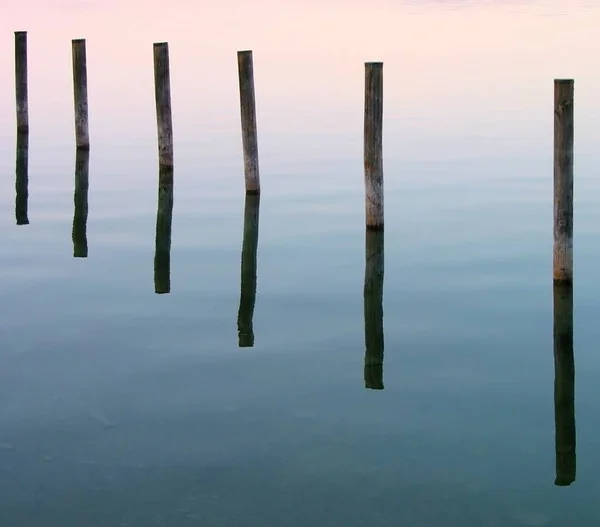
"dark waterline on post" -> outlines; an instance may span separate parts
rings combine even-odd
[[[554,84],[554,238],[553,261],[553,277],[554,283],[571,283],[573,279],[573,197],[574,175],[573,169],[574,161],[573,157],[574,143],[574,81],[570,79],[555,79]]]
[[[156,228],[154,264],[154,285],[156,294],[165,294],[170,293],[171,286],[170,281],[170,258],[173,203],[173,168],[162,166],[159,170],[159,175],[158,198]]]
[[[365,63],[365,104],[364,127],[364,166],[366,225],[367,229],[380,230],[384,228],[383,164],[382,153],[383,116],[383,63]]]
[[[86,43],[85,39],[76,39],[72,41],[72,48],[74,99],[75,130],[76,136],[76,148],[86,150],[90,148],[88,114],[87,72]]]
[[[17,132],[27,132],[29,129],[28,112],[28,83],[27,60],[27,31],[19,31],[15,33],[15,71],[16,105]]]
[[[259,223],[259,215],[260,199],[259,195],[246,195],[245,201],[243,238],[241,262],[241,293],[238,314],[238,347],[252,347],[254,343],[253,318],[255,304],[257,283],[257,258]]]
[[[364,369],[365,388],[380,390],[384,389],[383,378],[384,339],[383,318],[383,293],[384,271],[384,232],[366,229],[365,254],[364,307],[365,354]]]
[[[239,86],[240,94],[240,107],[242,131],[245,182],[246,194],[256,194],[260,193],[260,187],[257,130],[256,118],[255,97],[252,51],[239,51],[237,55],[238,61]]]
[[[15,216],[17,225],[29,225],[28,212],[28,150],[29,136],[28,132],[17,132],[16,157],[16,172],[15,189],[16,193],[15,204]]]
[[[88,254],[87,229],[88,207],[89,171],[89,150],[81,149],[77,149],[76,153],[75,176],[74,207],[74,214],[72,230],[73,254],[74,258],[87,258]]]
[[[554,326],[553,324],[555,377],[554,386],[556,470],[555,486],[568,486],[576,480],[576,434],[575,411],[575,371],[573,341],[573,289],[569,284],[554,285],[553,297],[554,303]]]
[[[162,167],[173,167],[173,134],[171,104],[169,54],[168,43],[155,43],[153,47],[154,59],[155,96],[157,120],[158,138],[159,164]]]

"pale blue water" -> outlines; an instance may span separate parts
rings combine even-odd
[[[122,11],[110,0],[85,4],[59,2],[34,15],[16,4],[3,27],[0,150],[0,506],[0,524],[7,527],[220,526],[318,526],[409,525],[417,527],[596,526],[599,520],[600,402],[597,312],[600,308],[600,186],[597,181],[597,145],[600,138],[598,8],[588,2],[421,2],[362,4],[284,7],[257,2],[251,31],[241,26],[247,6],[198,7],[182,0],[173,3],[170,20],[153,5],[143,12],[149,26],[133,24],[134,2]],[[576,78],[576,160],[574,330],[577,475],[571,487],[555,487],[552,249],[552,79]],[[385,253],[383,390],[366,390],[363,297],[365,246],[362,169],[363,61],[384,60]],[[262,182],[253,347],[237,347],[244,203],[235,50],[254,47]],[[150,44],[163,39],[170,41],[176,157],[169,294],[155,295],[153,273],[158,177]],[[91,153],[89,169],[88,258],[73,258],[72,226],[75,160],[70,83],[70,38],[88,37]],[[16,226],[12,30],[28,29],[30,58],[29,225]],[[238,19],[207,36],[177,29],[187,20],[198,20],[200,29],[226,20],[230,9]],[[113,37],[129,42],[130,49],[117,53],[105,43]]]

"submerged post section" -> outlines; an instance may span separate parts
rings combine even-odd
[[[90,146],[88,122],[88,106],[87,83],[86,44],[85,39],[73,39],[72,44],[73,76],[75,121],[76,143],[77,149],[88,150]]]
[[[73,258],[88,258],[88,253],[87,230],[88,208],[89,170],[89,150],[85,149],[77,149],[76,153],[74,203],[74,213],[72,230],[73,254]]]
[[[15,77],[16,99],[16,108],[17,128],[18,132],[25,132],[29,130],[28,115],[28,88],[27,65],[27,31],[19,31],[15,33]]]
[[[553,297],[554,303],[554,322],[553,326],[555,375],[554,386],[556,471],[555,486],[568,486],[576,480],[576,432],[575,409],[575,368],[573,342],[573,289],[571,285],[554,285]]]
[[[260,189],[257,132],[254,83],[253,70],[253,62],[252,51],[237,51],[238,64],[242,134],[245,182],[246,194],[260,194]]]
[[[173,136],[171,106],[170,83],[169,56],[168,43],[154,43],[154,63],[155,91],[158,137],[159,163],[160,167],[173,167]]]
[[[29,225],[28,212],[28,152],[29,136],[28,132],[17,132],[16,162],[16,174],[15,189],[16,191],[15,206],[16,225]]]
[[[383,377],[384,340],[383,315],[384,252],[384,232],[366,229],[365,258],[364,303],[364,323],[365,345],[364,375],[365,387],[369,389],[384,390]]]
[[[384,225],[383,165],[382,156],[383,93],[383,63],[379,62],[365,63],[365,106],[364,129],[364,159],[366,227],[373,230],[382,230]]]
[[[172,167],[163,166],[159,168],[159,182],[155,245],[154,268],[154,282],[156,294],[169,294],[171,289],[170,272],[171,236],[172,228],[173,198],[173,171]]]
[[[555,79],[554,84],[554,237],[553,260],[553,280],[555,284],[571,284],[573,279],[573,189],[574,183],[573,160],[574,138],[574,81],[570,79]]]
[[[238,328],[238,347],[252,347],[254,343],[253,316],[255,305],[257,285],[257,259],[259,224],[259,216],[260,196],[247,194],[245,199],[244,222],[241,263],[241,291],[237,322]]]

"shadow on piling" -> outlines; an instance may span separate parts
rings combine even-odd
[[[88,254],[87,231],[88,205],[89,173],[89,150],[85,150],[77,149],[76,153],[75,174],[74,209],[74,214],[72,231],[73,251],[74,258],[87,258]]]
[[[554,388],[555,422],[556,475],[555,486],[568,486],[576,480],[576,449],[575,398],[575,372],[573,342],[573,291],[571,285],[555,285],[553,297],[554,301],[554,355],[555,375]]]
[[[16,191],[15,206],[16,225],[29,225],[28,212],[28,154],[29,136],[28,132],[17,132],[16,159],[16,174],[15,189]]]
[[[383,324],[383,292],[384,270],[384,231],[366,230],[365,254],[364,309],[365,337],[365,357],[364,374],[365,388],[379,390],[384,389],[383,380],[384,335]]]
[[[161,166],[159,172],[159,183],[155,246],[154,269],[154,277],[155,293],[160,294],[165,294],[170,293],[170,263],[171,235],[173,204],[173,168]]]
[[[241,261],[241,292],[237,323],[238,327],[238,347],[252,347],[254,343],[253,318],[255,304],[257,283],[257,255],[258,241],[260,196],[256,194],[248,194],[245,199],[244,226]]]

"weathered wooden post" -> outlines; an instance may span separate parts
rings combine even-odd
[[[164,167],[173,167],[173,135],[171,105],[169,56],[168,43],[154,43],[154,66],[156,107],[158,136],[159,166]]]
[[[85,39],[74,39],[72,42],[72,54],[74,97],[75,128],[76,136],[76,148],[86,150],[90,148],[88,118],[87,70],[86,57],[86,43]]]
[[[554,232],[553,275],[554,283],[571,283],[573,279],[573,197],[574,175],[573,171],[574,127],[574,81],[570,79],[555,79],[554,84]]]
[[[16,174],[15,189],[16,191],[15,206],[16,225],[25,225],[29,224],[28,215],[28,140],[29,136],[28,132],[17,132],[16,160]]]
[[[576,435],[575,412],[575,370],[573,344],[573,290],[570,284],[556,284],[554,288],[554,336],[554,354],[555,376],[554,386],[555,426],[556,473],[555,486],[568,486],[576,480]]]
[[[165,294],[170,293],[170,262],[171,240],[172,217],[173,207],[173,167],[161,166],[159,169],[159,180],[157,213],[155,246],[154,269],[154,282],[156,294]]]
[[[174,158],[173,151],[173,136],[170,85],[170,72],[168,43],[153,43],[154,58],[155,98],[156,106],[158,137],[159,169],[159,181],[154,264],[154,277],[155,293],[160,294],[170,293],[170,262],[174,172],[173,167]]]
[[[89,150],[83,149],[76,149],[75,177],[74,204],[74,214],[72,230],[73,254],[74,258],[87,258],[88,254],[87,231],[88,205],[89,173]]]
[[[241,120],[244,164],[245,184],[247,194],[256,194],[260,193],[260,186],[258,152],[257,127],[256,121],[255,98],[252,51],[249,50],[245,51],[237,51],[238,64]]]
[[[384,199],[383,176],[382,143],[383,129],[383,62],[365,63],[365,106],[364,129],[364,159],[366,226],[368,229],[379,230],[384,229]]]
[[[259,195],[246,195],[244,215],[244,225],[241,260],[241,292],[237,323],[238,327],[238,347],[252,347],[254,343],[253,318],[256,297],[257,277],[257,257],[259,222],[259,213],[260,199]]]
[[[25,132],[29,130],[28,113],[28,86],[27,63],[27,31],[19,31],[15,33],[15,72],[16,94],[16,106],[17,132]]]
[[[384,339],[383,320],[383,292],[384,270],[384,232],[366,229],[366,233],[364,299],[365,349],[364,379],[366,388],[380,390],[384,389],[383,378]]]

